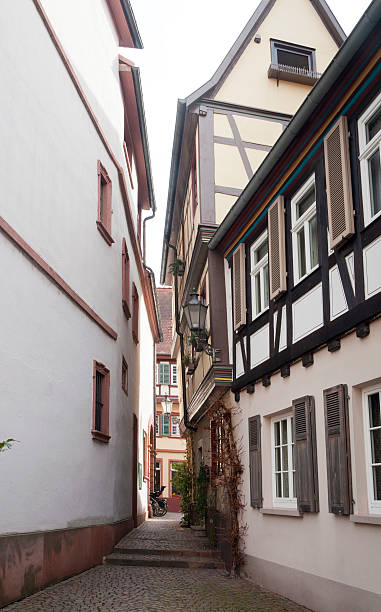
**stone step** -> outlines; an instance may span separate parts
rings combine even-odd
[[[164,548],[136,548],[121,546],[116,546],[114,549],[113,554],[117,554],[132,555],[136,554],[153,555],[168,555],[179,557],[190,557],[215,558],[219,559],[219,553],[215,550],[208,550],[180,549],[170,548],[172,549]]]
[[[118,554],[113,553],[104,558],[104,563],[113,565],[134,566],[157,567],[190,568],[188,569],[224,569],[225,565],[223,562],[217,559],[211,559],[203,558],[199,556],[179,557],[168,552],[160,556],[156,555],[150,555],[145,553],[137,554]]]

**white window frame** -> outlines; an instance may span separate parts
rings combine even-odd
[[[295,495],[295,491],[293,489],[293,472],[295,472],[295,467],[293,464],[292,445],[296,442],[292,443],[292,423],[293,413],[291,412],[271,418],[271,445],[272,467],[272,487],[273,507],[282,508],[297,509],[297,499]],[[287,498],[283,497],[281,498],[276,496],[276,481],[275,458],[275,434],[274,436],[275,423],[283,421],[283,420],[287,420],[287,431],[288,463],[289,487],[289,492],[293,494]],[[280,454],[282,459],[282,451]],[[280,434],[281,432],[281,426],[280,428]]]
[[[176,364],[172,364],[171,367],[171,384],[174,385],[178,385],[177,365]]]
[[[155,416],[155,434],[156,436],[160,436],[160,414],[157,413]]]
[[[371,451],[370,432],[369,405],[368,397],[378,392],[380,396],[380,403],[381,401],[381,385],[377,385],[363,390],[363,399],[364,433],[365,446],[366,464],[368,499],[368,505],[369,513],[381,515],[381,500],[374,500],[374,494],[373,480],[372,459]]]
[[[163,362],[165,361],[158,363],[158,381],[157,379],[158,384],[162,385],[166,385],[166,386],[170,385],[171,381],[171,367],[169,362]],[[163,381],[162,383],[160,379],[161,373],[161,366],[168,366],[169,370],[169,378],[168,382],[164,382],[164,371],[163,374]]]
[[[263,257],[259,262],[255,263],[254,260],[255,251],[267,240],[268,242],[268,232],[266,229],[250,248],[250,265],[251,287],[251,301],[252,321],[258,317],[269,308],[269,304],[261,308],[260,312],[256,313],[256,291],[255,278],[259,272],[260,278],[260,301],[261,305],[264,305],[264,270],[267,264],[268,273],[269,276],[269,253]],[[268,277],[268,286],[270,291],[269,283],[270,281]]]
[[[369,177],[369,170],[368,159],[379,149],[381,159],[381,130],[375,135],[369,143],[366,143],[366,124],[371,117],[381,105],[381,92],[360,117],[358,121],[359,145],[359,156],[362,194],[363,202],[364,224],[366,226],[381,215],[381,210],[373,216],[371,212],[371,197]]]
[[[175,415],[171,416],[171,427],[170,434],[171,432],[171,437],[180,437],[180,421],[179,416]],[[175,424],[174,419],[177,419],[177,421]]]
[[[318,262],[313,268],[311,264],[310,243],[309,222],[316,214],[316,200],[299,219],[296,219],[296,208],[297,204],[312,186],[315,185],[315,196],[316,194],[316,187],[315,174],[313,174],[303,185],[299,191],[294,196],[291,200],[291,215],[292,225],[291,229],[292,239],[293,264],[294,274],[294,285],[296,285],[309,275],[316,269],[319,267],[319,245],[318,248]],[[297,239],[297,235],[300,230],[304,225],[304,232],[306,259],[306,272],[303,276],[299,277],[299,263]]]

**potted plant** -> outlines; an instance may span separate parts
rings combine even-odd
[[[182,277],[184,275],[185,269],[185,262],[180,259],[176,258],[173,263],[169,265],[169,269],[171,272],[173,276],[178,276]]]

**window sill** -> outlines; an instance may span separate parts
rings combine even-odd
[[[103,432],[96,430],[91,430],[92,438],[105,443],[108,443],[111,437],[111,436]]]
[[[364,524],[368,524],[381,525],[381,515],[375,515],[377,514],[372,515],[366,514],[368,515],[350,515],[350,521],[355,523]]]
[[[279,64],[271,64],[268,70],[268,77],[270,78],[309,85],[314,85],[321,76],[319,73],[310,70],[302,69],[298,69],[297,67],[287,66]]]
[[[131,316],[131,314],[129,306],[126,300],[124,299],[123,298],[122,303],[123,310],[128,320]]]
[[[98,230],[102,236],[109,246],[111,246],[114,241],[111,235],[107,229],[100,220],[97,220],[96,222]]]
[[[262,508],[261,507],[260,512],[265,515],[272,515],[287,516],[297,518],[303,518],[303,514],[300,513],[297,509],[285,508]]]

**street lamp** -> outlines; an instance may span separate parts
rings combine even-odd
[[[189,301],[185,304],[183,309],[188,327],[196,342],[195,346],[196,352],[205,352],[212,357],[213,362],[219,361],[216,355],[221,349],[216,349],[209,345],[207,340],[206,323],[206,316],[208,307],[198,299],[198,294],[194,288],[189,297],[190,297]]]
[[[166,395],[165,394],[164,399],[161,403],[163,409],[163,413],[166,414],[171,414],[172,410],[172,400]]]

